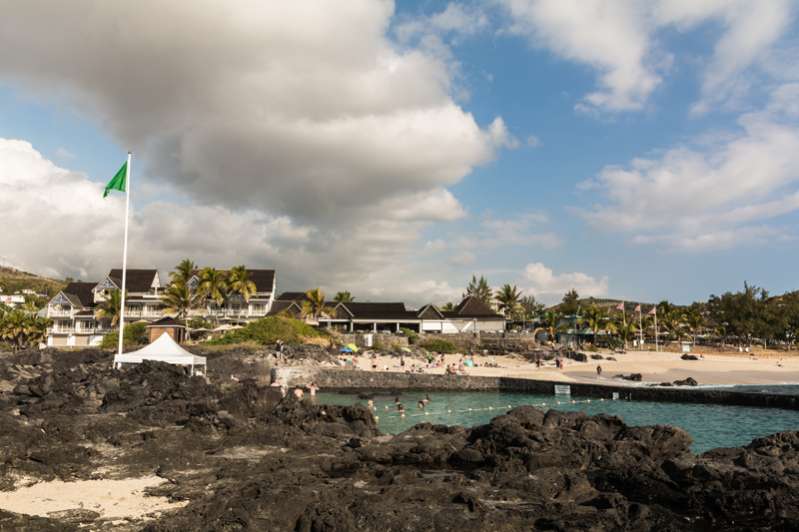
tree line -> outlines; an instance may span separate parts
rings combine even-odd
[[[582,299],[573,288],[565,294],[560,303],[549,308],[537,302],[532,295],[524,295],[516,285],[505,284],[495,291],[491,289],[486,278],[473,275],[463,295],[476,297],[495,308],[509,320],[525,323],[545,332],[553,339],[559,332],[570,330],[591,335],[595,341],[600,332],[607,337],[625,343],[641,335],[654,341],[656,319],[658,339],[663,342],[689,340],[698,343],[733,345],[794,346],[799,334],[799,290],[772,297],[766,289],[745,283],[742,290],[730,291],[687,305],[677,305],[665,300],[656,304],[622,303],[623,309],[617,309],[618,301],[602,304],[593,298]],[[454,307],[451,302],[442,307],[447,310]],[[634,310],[640,306],[640,315]]]

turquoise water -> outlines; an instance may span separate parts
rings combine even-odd
[[[536,395],[496,392],[452,392],[430,393],[430,402],[425,410],[420,410],[416,403],[427,395],[422,392],[407,392],[399,397],[406,410],[404,418],[399,415],[394,404],[394,396],[375,396],[374,402],[380,430],[386,433],[399,433],[418,423],[427,422],[438,424],[472,426],[482,424],[516,406],[533,405],[545,410],[551,408],[567,411],[582,411],[590,415],[601,413],[619,416],[629,425],[637,426],[662,424],[681,427],[691,434],[694,441],[692,451],[699,453],[718,447],[730,447],[748,444],[752,439],[782,431],[799,430],[799,411],[778,409],[700,404],[602,400],[596,399],[574,398],[574,404],[569,396]],[[367,401],[350,394],[321,393],[318,398],[321,403],[342,405],[357,403],[366,406]]]

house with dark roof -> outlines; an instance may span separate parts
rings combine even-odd
[[[74,346],[86,346],[99,345],[103,335],[107,333],[109,329],[108,323],[96,318],[96,310],[97,304],[93,290],[98,283],[94,282],[71,282],[50,300],[45,310],[45,316],[53,322],[47,332],[47,345],[55,347]]]
[[[446,334],[468,332],[500,332],[505,330],[505,318],[480,301],[469,301],[473,298],[466,298],[453,312],[443,312],[434,305],[428,304],[417,310],[407,309],[403,303],[395,302],[384,303],[380,302],[349,302],[336,304],[328,314],[319,318],[319,325],[349,331],[398,332],[404,328],[418,332],[441,333]]]
[[[212,318],[227,322],[243,322],[264,317],[268,315],[275,301],[274,295],[276,291],[276,277],[275,270],[267,269],[246,269],[248,276],[255,286],[255,293],[246,300],[240,295],[234,294],[227,298],[225,302],[220,305],[210,299],[206,301],[202,308],[193,310],[190,315],[197,317]],[[190,285],[196,288],[200,284],[199,272],[189,280]],[[219,270],[225,274],[229,270]]]
[[[157,269],[139,269],[129,268],[126,272],[125,286],[126,290],[125,319],[153,321],[163,317],[163,304],[160,297],[161,283],[159,274]],[[93,288],[94,301],[98,303],[105,301],[113,290],[120,290],[122,286],[122,269],[111,269],[107,276]]]

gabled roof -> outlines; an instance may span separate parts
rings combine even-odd
[[[304,301],[308,298],[307,297],[305,292],[282,292],[276,299],[280,301],[295,301],[299,302]]]
[[[247,272],[249,273],[250,279],[256,284],[256,291],[260,293],[270,292],[274,289],[275,270],[257,269],[248,269]]]
[[[94,298],[93,289],[97,284],[97,282],[71,282],[61,292],[67,297],[74,306],[81,307],[90,307],[94,306]]]
[[[271,310],[266,314],[269,316],[273,316],[281,313],[282,312],[293,310],[298,313],[302,312],[301,306],[295,301],[280,300],[276,300],[272,305]]]
[[[438,318],[444,318],[444,314],[433,304],[427,304],[418,310],[417,315],[420,319],[427,313],[433,312]]]
[[[503,316],[495,312],[492,308],[479,298],[472,296],[466,296],[461,302],[453,311],[443,313],[446,317],[455,318],[493,318],[504,319]]]
[[[126,290],[128,293],[133,292],[150,292],[154,279],[158,272],[157,269],[129,269],[126,270]],[[120,288],[122,284],[122,269],[112,269],[107,276]]]
[[[344,308],[352,315],[353,319],[416,319],[418,314],[414,311],[407,311],[403,302],[348,302],[346,303],[339,303],[339,306]]]

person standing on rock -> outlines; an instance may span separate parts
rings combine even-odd
[[[600,377],[602,373],[602,369],[601,365],[597,365],[596,372],[597,372],[597,376]]]

